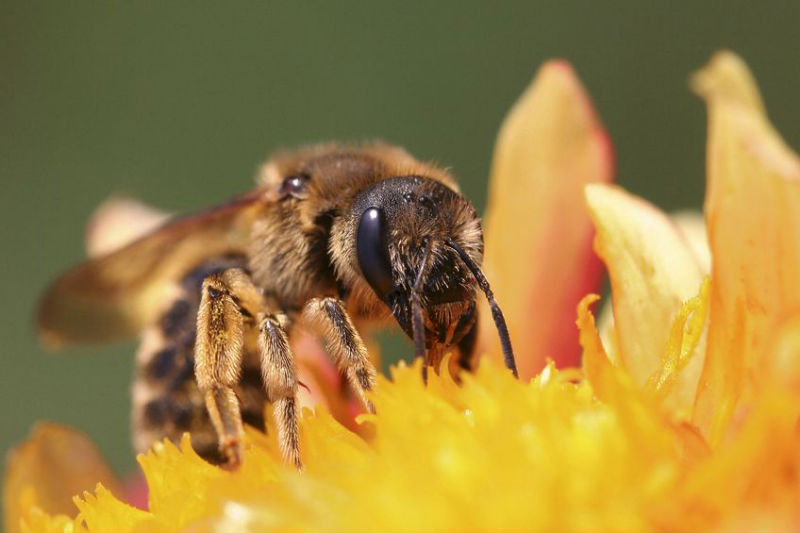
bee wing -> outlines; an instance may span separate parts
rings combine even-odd
[[[68,271],[55,280],[41,300],[37,320],[39,332],[45,345],[54,348],[73,343],[116,340],[130,337],[155,320],[167,286],[183,277],[189,270],[209,259],[232,253],[245,253],[252,224],[266,200],[264,190],[255,190],[228,203],[202,212],[174,219],[128,244],[107,254],[92,258]]]

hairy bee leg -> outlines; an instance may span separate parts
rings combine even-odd
[[[244,340],[244,314],[251,314],[244,303],[251,307],[259,305],[260,294],[243,271],[235,268],[209,276],[203,281],[201,299],[197,320],[197,335],[195,345],[195,375],[199,389],[203,395],[210,418],[218,435],[220,452],[231,469],[240,466],[243,454],[243,426],[240,406],[233,388],[240,379]]]
[[[369,359],[366,347],[358,332],[347,314],[341,301],[331,297],[311,299],[303,308],[303,318],[325,342],[327,352],[331,355],[335,363],[345,374],[350,384],[355,390],[368,412],[374,413],[374,407],[367,397],[367,392],[373,388],[376,380],[376,371],[372,363]]]
[[[262,375],[270,401],[273,403],[279,443],[284,461],[294,464],[299,469],[303,469],[299,451],[299,417],[297,399],[298,381],[296,375],[294,359],[285,329],[275,315],[267,315],[261,319],[259,327],[259,344],[262,366]]]

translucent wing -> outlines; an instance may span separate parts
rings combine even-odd
[[[267,201],[263,190],[256,190],[223,205],[198,213],[170,220],[154,230],[126,245],[105,255],[92,258],[68,271],[55,280],[41,300],[37,320],[39,331],[45,344],[54,348],[73,343],[117,340],[132,336],[156,318],[166,287],[177,280],[194,267],[212,258],[235,253],[245,254],[252,223]]]

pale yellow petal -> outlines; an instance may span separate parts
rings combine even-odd
[[[597,320],[597,328],[604,348],[610,361],[614,364],[619,366],[618,352],[619,354],[619,344],[614,320],[613,303],[610,298],[606,298],[602,303]]]
[[[638,385],[644,385],[653,374],[661,369],[672,323],[683,303],[697,293],[703,278],[702,272],[682,235],[668,217],[652,205],[616,187],[597,184],[586,187],[586,197],[590,212],[597,229],[595,248],[609,270],[613,300],[614,326],[617,348],[616,359],[620,366],[627,370]],[[694,364],[695,374],[683,377],[696,383],[702,364],[702,354],[698,354]]]
[[[671,219],[685,240],[697,263],[701,271],[705,275],[710,274],[711,268],[711,255],[708,242],[707,231],[703,214],[698,211],[686,210],[669,214]]]
[[[689,210],[670,213],[670,218],[685,241],[703,275],[709,275],[711,268],[711,258],[704,218],[701,212]],[[618,364],[617,352],[619,352],[616,328],[614,322],[613,303],[610,298],[604,301],[597,320],[600,335],[610,360],[614,363]],[[705,354],[705,335],[698,344],[697,354]],[[698,363],[702,365],[702,360]]]

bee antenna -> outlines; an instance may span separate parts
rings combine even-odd
[[[421,295],[424,281],[426,276],[430,261],[432,245],[429,239],[425,245],[425,252],[422,263],[415,279],[411,294],[412,323],[415,352],[415,358],[423,358],[422,374],[423,380],[427,384],[427,371],[428,363],[425,345],[425,334],[422,309]]]
[[[518,373],[511,344],[509,332],[502,312],[494,297],[488,281],[480,269],[471,259],[462,248],[452,241],[447,241],[447,245],[451,248],[456,251],[462,261],[469,269],[487,298],[501,343],[505,364],[511,371],[514,377],[518,378]]]

